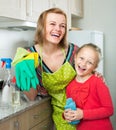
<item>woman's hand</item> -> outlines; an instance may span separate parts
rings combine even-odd
[[[37,89],[32,88],[31,87],[29,91],[23,91],[23,92],[27,97],[30,101],[34,101],[38,93]]]
[[[100,73],[96,71],[95,71],[92,73],[96,75],[95,76],[99,77],[103,77],[104,76]]]
[[[105,79],[102,74],[96,71],[95,71],[92,73],[96,75],[94,76],[100,77],[103,81],[104,83],[105,81]]]

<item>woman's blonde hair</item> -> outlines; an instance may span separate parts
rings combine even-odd
[[[67,17],[65,12],[58,8],[53,8],[46,10],[42,13],[41,14],[39,17],[38,21],[37,22],[37,26],[35,36],[35,42],[34,40],[35,44],[43,44],[43,43],[45,40],[46,31],[45,33],[46,30],[46,18],[49,13],[54,13],[64,15],[66,20],[66,29],[63,39],[60,41],[59,46],[63,47],[64,49],[66,47],[67,43]]]

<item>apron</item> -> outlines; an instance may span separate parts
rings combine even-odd
[[[75,125],[72,125],[68,123],[68,122],[63,119],[62,115],[64,111],[64,107],[66,103],[66,97],[65,88],[74,77],[75,77],[76,73],[72,66],[71,65],[67,60],[61,67],[61,68],[56,71],[57,72],[51,73],[42,72],[42,81],[44,86],[48,92],[51,97],[52,97],[51,102],[51,103],[53,107],[53,116],[52,114],[54,122],[57,129],[58,130],[76,130],[76,129]]]

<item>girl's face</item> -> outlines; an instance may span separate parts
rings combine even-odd
[[[55,44],[59,44],[63,37],[66,31],[66,20],[64,15],[60,14],[53,13],[49,13],[46,18],[46,40],[47,42]]]
[[[81,49],[79,53],[75,56],[75,68],[77,72],[78,75],[83,77],[84,76],[89,76],[92,72],[97,66],[98,62],[97,64],[98,60],[98,53],[93,50],[93,49],[89,47],[85,47]]]

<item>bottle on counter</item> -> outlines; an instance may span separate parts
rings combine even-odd
[[[11,98],[12,94],[12,88],[10,87],[11,85],[12,74],[11,71],[11,65],[12,59],[10,58],[1,58],[2,64],[2,66],[3,68],[5,64],[5,71],[4,82],[2,88],[2,93],[0,106],[6,108],[8,108],[11,102],[12,96]]]
[[[12,95],[12,105],[15,106],[20,105],[20,91],[18,87],[16,85],[16,78],[14,76],[11,81]]]

